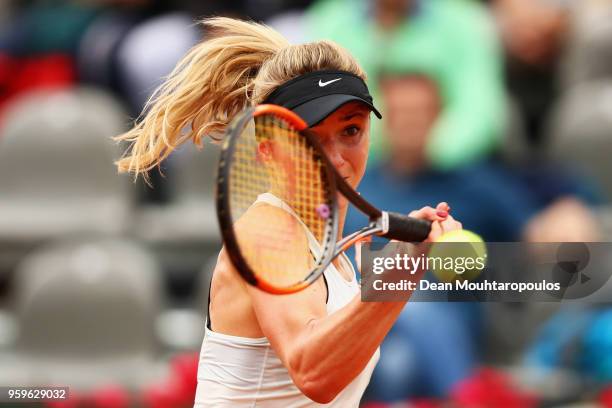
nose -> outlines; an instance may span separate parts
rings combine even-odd
[[[331,162],[336,169],[340,169],[344,164],[345,160],[342,154],[342,147],[340,143],[334,138],[330,138],[323,143],[323,149]]]

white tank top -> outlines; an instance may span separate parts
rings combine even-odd
[[[198,379],[194,408],[223,407],[249,408],[253,407],[276,408],[318,407],[350,408],[358,406],[381,352],[378,349],[360,374],[328,404],[318,404],[306,397],[294,384],[287,370],[271,346],[267,338],[248,338],[232,336],[214,332],[207,327],[200,354],[197,381]],[[328,316],[344,306],[360,292],[354,269],[346,256],[342,254],[340,259],[345,269],[352,271],[352,280],[347,282],[332,263],[324,272],[328,290],[327,309]],[[259,196],[256,203],[264,202],[283,209],[296,216],[291,208],[274,195],[266,193]],[[304,225],[308,237],[310,249],[315,254],[320,251],[320,246],[310,231]]]

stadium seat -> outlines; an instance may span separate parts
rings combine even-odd
[[[1,357],[0,370],[0,384],[64,384],[77,390],[89,390],[109,383],[120,384],[130,389],[137,389],[163,376],[165,369],[157,363],[158,343],[155,336],[154,320],[160,308],[161,291],[160,272],[154,258],[139,246],[126,240],[81,236],[45,247],[28,256],[17,268],[14,308],[20,326],[15,355]]]
[[[196,292],[195,286],[199,270],[206,259],[219,251],[221,242],[214,202],[214,184],[220,147],[207,142],[201,151],[189,142],[176,151],[166,163],[168,170],[168,185],[172,187],[170,203],[164,204],[154,204],[140,205],[134,217],[132,234],[150,246],[160,258],[167,276],[167,286],[170,298],[178,303],[176,306],[182,307],[191,302]]]
[[[612,117],[610,113],[612,106],[612,80],[599,80],[579,84],[567,90],[553,110],[549,122],[547,139],[549,152],[552,158],[571,166],[575,166],[587,176],[592,178],[603,191],[608,199],[612,199],[612,162],[609,157],[612,150]]]
[[[0,248],[3,255],[6,248],[22,247],[29,248],[39,242],[77,232],[91,232],[115,234],[125,231],[131,207],[132,195],[127,177],[119,177],[113,163],[120,155],[120,150],[110,137],[123,131],[126,124],[126,117],[116,101],[100,90],[80,88],[72,90],[51,90],[31,92],[16,100],[6,111],[0,133]]]
[[[165,310],[158,318],[156,324],[158,336],[165,346],[170,349],[182,351],[187,350],[199,350],[204,336],[205,326],[207,314],[208,296],[213,272],[219,255],[215,254],[208,258],[195,278],[195,291],[193,298],[193,302],[182,307]]]
[[[214,194],[216,172],[220,147],[207,141],[202,149],[198,149],[191,143],[187,143],[175,151],[166,164],[169,170],[170,183],[173,187],[171,202],[167,205],[153,205],[145,206],[140,212],[136,225],[136,235],[148,242],[159,243],[219,243],[220,239],[215,209]]]
[[[177,308],[165,310],[156,320],[157,336],[167,349],[171,350],[190,351],[199,350],[204,336],[205,320],[201,311],[190,308]]]
[[[6,305],[2,305],[0,308],[0,353],[6,349],[7,350],[11,347],[13,347],[17,336],[17,326],[16,319],[13,313],[5,309]]]

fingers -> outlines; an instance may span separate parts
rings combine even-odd
[[[447,202],[440,202],[435,208],[429,207],[431,206],[426,206],[418,210],[413,211],[409,213],[409,216],[416,218],[429,220],[430,221],[442,221],[446,219],[449,215],[451,209]]]
[[[444,219],[449,214],[443,213],[438,214],[438,210],[433,208],[429,206],[427,206],[417,210],[413,211],[409,213],[409,216],[414,218],[423,219],[431,221],[440,221]]]
[[[451,209],[447,202],[441,202],[436,206],[436,210],[441,211],[450,212]]]
[[[445,202],[440,202],[435,208],[427,206],[409,213],[410,218],[411,217],[428,220],[432,222],[430,234],[426,241],[434,241],[445,233],[454,230],[462,229],[462,224],[454,219],[449,213],[452,208]]]
[[[450,206],[445,202],[440,202],[436,207],[436,214],[441,218],[446,218],[448,215],[450,211]]]
[[[439,224],[443,234],[450,231],[455,230],[462,229],[462,225],[459,221],[455,220],[452,216],[448,215],[444,220],[436,223],[437,224]]]
[[[427,239],[427,241],[432,241],[436,239],[440,236],[443,235],[444,231],[440,222],[432,222],[431,227],[430,233]]]

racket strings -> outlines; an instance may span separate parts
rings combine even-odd
[[[229,178],[230,195],[230,209],[237,240],[241,253],[252,271],[260,278],[275,286],[284,287],[299,283],[309,274],[318,259],[313,260],[309,248],[306,229],[312,234],[320,246],[324,244],[331,220],[331,201],[324,165],[316,150],[303,135],[287,122],[272,115],[264,115],[257,118],[244,128],[235,141]],[[268,208],[258,202],[258,196],[269,192],[295,213],[297,217],[281,210]]]
[[[300,133],[287,123],[270,115],[258,119],[256,127],[256,133],[261,140],[272,140],[276,155],[276,164],[271,172],[277,178],[276,193],[298,216],[320,244],[325,233],[325,220],[317,210],[323,205],[328,205],[326,198],[327,194],[322,162],[316,151]]]

